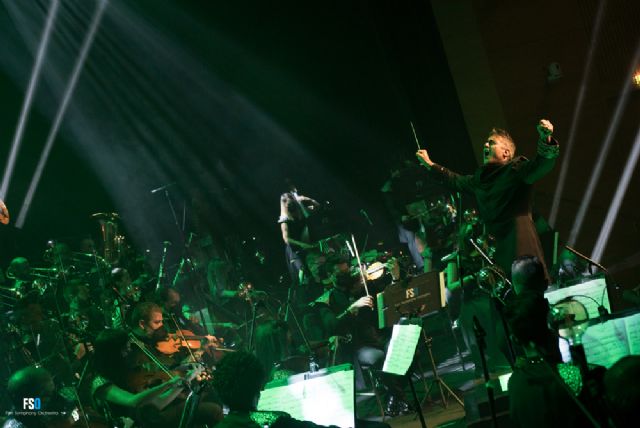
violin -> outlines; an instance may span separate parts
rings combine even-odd
[[[172,355],[178,352],[182,348],[189,348],[192,350],[199,350],[202,348],[206,350],[228,352],[233,351],[232,349],[224,348],[224,340],[221,338],[219,339],[214,336],[195,335],[192,331],[182,329],[174,333],[170,333],[165,340],[159,341],[156,345],[156,349],[164,355]],[[208,342],[203,345],[201,340],[207,340]]]
[[[128,386],[136,393],[149,388],[156,386],[177,376],[183,377],[188,371],[190,375],[185,381],[189,382],[195,378],[200,378],[205,369],[203,365],[198,363],[187,363],[169,371],[167,366],[172,363],[168,356],[161,356],[157,357],[141,342],[131,334],[130,337],[132,344],[138,348],[140,352],[132,353],[133,357],[129,362],[131,370],[127,377]]]
[[[373,281],[379,279],[385,273],[386,265],[381,262],[377,261],[367,266],[366,271],[366,277],[368,281]]]

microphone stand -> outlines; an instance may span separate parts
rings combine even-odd
[[[164,194],[171,212],[172,214],[173,219],[177,229],[178,229],[179,235],[184,244],[185,240],[184,231],[179,222],[175,208],[171,199],[170,194],[168,187],[165,187],[164,192]]]
[[[156,291],[160,289],[162,284],[162,280],[163,280],[166,274],[165,273],[165,267],[167,251],[168,247],[171,243],[168,241],[164,241],[163,245],[162,256],[161,261],[159,267],[157,280],[156,287]]]
[[[507,347],[509,362],[512,366],[515,365],[515,353],[512,342],[510,337],[509,328],[503,313],[502,309],[505,305],[505,303],[501,297],[492,292],[491,294],[491,298],[500,318],[504,330]],[[473,239],[469,239],[469,241],[482,257],[488,262],[490,266],[495,266],[495,262],[475,243]],[[512,283],[499,269],[494,271],[503,281],[509,285],[509,289],[511,291]]]
[[[458,279],[463,291],[464,289],[464,271],[462,261],[462,245],[464,237],[463,233],[464,233],[463,213],[462,208],[462,196],[460,192],[457,192],[457,196],[458,202],[457,207],[458,213],[457,217],[458,223],[458,245],[456,258],[457,268],[457,273]]]
[[[488,397],[493,427],[498,428],[494,393],[493,388],[490,383],[490,378],[485,356],[486,344],[485,339],[486,333],[475,315],[473,318],[473,330],[478,345],[486,388]]]
[[[186,204],[183,210],[183,225],[181,226],[179,221],[177,215],[175,208],[170,196],[169,188],[177,183],[175,181],[170,183],[162,186],[151,190],[150,194],[154,194],[158,192],[163,191],[173,218],[175,225],[178,230],[180,238],[183,243],[185,242],[184,229],[184,224],[186,216]]]
[[[590,273],[592,273],[591,271],[591,267],[594,266],[600,269],[607,274],[608,274],[608,270],[603,266],[587,256],[583,254],[571,247],[565,244],[565,248],[575,255],[582,259],[588,263],[590,267]]]
[[[257,309],[258,301],[254,302],[249,300],[251,307],[251,316],[249,336],[249,344],[248,348],[249,352],[253,352],[255,335],[255,326],[257,315]]]
[[[289,314],[292,317],[309,355],[309,364],[310,372],[314,372],[318,370],[318,366],[315,359],[312,349],[308,340],[301,325],[294,309],[291,301],[292,293],[292,289],[293,285],[290,285],[287,300],[285,304],[285,317],[284,321],[288,327]]]

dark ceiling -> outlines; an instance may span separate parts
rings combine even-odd
[[[141,2],[109,1],[22,230],[3,231],[11,245],[4,247],[4,261],[18,251],[37,257],[47,239],[72,239],[97,233],[97,226],[88,216],[97,211],[119,211],[132,238],[140,247],[156,249],[164,239],[175,237],[174,223],[163,193],[151,195],[149,189],[176,182],[169,190],[180,216],[184,201],[189,212],[194,192],[203,196],[214,213],[213,232],[242,238],[257,233],[279,253],[278,198],[288,178],[297,183],[302,192],[332,204],[337,215],[346,218],[351,228],[361,227],[360,208],[370,210],[374,221],[384,221],[384,211],[379,192],[391,165],[403,155],[412,156],[415,146],[408,122],[413,121],[422,141],[447,141],[458,147],[450,161],[468,171],[475,163],[429,4],[417,1],[399,5],[375,5],[364,2],[278,2],[277,6],[259,2],[167,2],[145,1]],[[12,183],[6,201],[13,215],[17,214],[97,3],[65,1],[59,10]],[[19,114],[49,2],[28,4],[16,4],[1,10],[4,56],[0,83],[3,89],[2,159],[6,158]],[[390,234],[380,227],[380,237]]]

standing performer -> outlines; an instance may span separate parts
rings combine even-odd
[[[536,157],[531,161],[522,156],[515,157],[516,148],[512,138],[505,130],[493,128],[484,146],[484,162],[473,175],[461,176],[433,162],[425,150],[418,150],[417,155],[420,161],[435,178],[457,191],[465,191],[475,195],[481,220],[485,223],[486,232],[495,238],[495,263],[509,276],[512,262],[517,256],[532,255],[544,261],[542,248],[532,219],[531,204],[532,184],[551,170],[559,153],[558,142],[551,137],[553,126],[549,121],[542,119],[537,126],[539,137]],[[487,364],[492,371],[508,362],[513,365],[513,357],[500,317],[500,305],[492,304],[487,294],[483,293],[473,283],[463,289],[464,297],[459,319],[462,330],[478,372],[480,357],[473,333],[473,318],[477,317],[487,331]],[[549,278],[545,267],[545,277]],[[506,357],[506,362],[499,351]]]
[[[484,162],[473,175],[461,176],[437,164],[430,159],[427,150],[418,150],[417,155],[420,161],[430,172],[446,185],[458,191],[465,191],[474,194],[477,200],[480,216],[487,228],[487,232],[496,238],[495,262],[508,274],[511,264],[516,257],[524,255],[532,255],[544,260],[541,244],[532,219],[531,205],[532,185],[552,169],[559,154],[559,143],[552,138],[553,126],[548,120],[542,119],[536,127],[539,135],[536,158],[529,160],[522,156],[515,157],[516,147],[514,141],[506,131],[498,128],[492,129],[484,146]],[[545,276],[548,276],[545,265]]]
[[[315,247],[311,243],[311,238],[307,220],[313,211],[317,209],[320,205],[317,201],[297,193],[297,190],[293,185],[290,191],[281,195],[280,202],[280,215],[278,222],[281,226],[282,237],[285,244],[286,258],[288,268],[292,282],[295,286],[308,284],[309,280],[309,274],[304,264],[305,256],[305,251]],[[303,300],[309,300],[304,297]]]

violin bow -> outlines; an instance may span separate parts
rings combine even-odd
[[[359,270],[363,283],[365,290],[367,296],[370,296],[366,280],[366,277],[363,270],[362,266],[361,261],[355,239],[353,234],[351,235],[353,248],[358,264]]]
[[[129,332],[128,335],[131,340],[140,350],[146,354],[149,359],[161,369],[164,373],[168,375],[170,379],[173,379],[175,376],[170,372],[166,366],[158,360],[156,356],[151,353],[146,347],[146,345],[139,340],[132,332]]]
[[[189,353],[194,362],[202,362],[197,359],[192,351],[190,344],[189,344],[181,330],[173,313],[169,313],[169,315],[176,328],[176,333],[180,338],[185,343]]]

